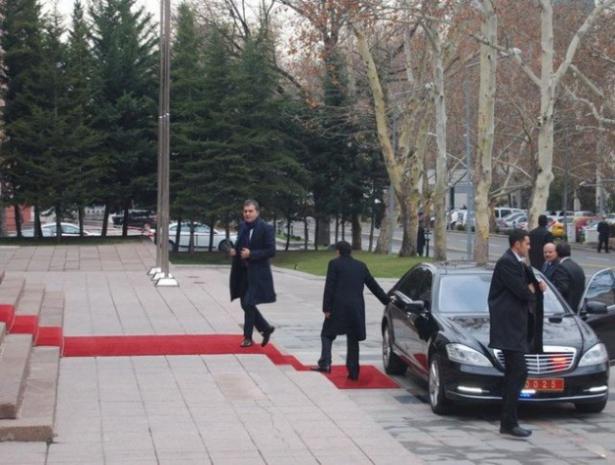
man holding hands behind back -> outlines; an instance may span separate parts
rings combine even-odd
[[[525,358],[532,335],[529,330],[531,308],[536,299],[536,293],[546,291],[546,283],[537,281],[532,270],[524,263],[530,248],[530,241],[527,231],[513,230],[509,237],[510,247],[497,262],[493,274],[488,299],[490,318],[490,347],[502,350],[505,363],[505,372],[502,389],[503,399],[500,433],[520,437],[529,437],[532,431],[519,427],[517,413],[518,399],[528,374]]]
[[[254,326],[262,335],[262,346],[266,346],[275,327],[270,325],[262,315],[255,305],[276,302],[276,295],[274,290],[270,259],[275,256],[275,239],[273,227],[260,219],[260,209],[258,203],[253,200],[245,200],[243,210],[243,221],[240,226],[237,242],[228,252],[233,257],[230,280],[231,301],[237,298],[241,298],[241,306],[244,311],[244,338],[240,347],[249,347],[253,345],[252,337]]]

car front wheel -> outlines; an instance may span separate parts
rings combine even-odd
[[[393,352],[391,332],[387,324],[383,331],[383,363],[386,374],[397,375],[402,375],[407,371],[407,366],[399,356]]]
[[[442,415],[449,413],[451,405],[450,400],[446,399],[444,392],[444,388],[443,381],[441,377],[441,373],[439,357],[436,355],[431,359],[430,364],[428,383],[429,398],[431,409],[435,414]]]

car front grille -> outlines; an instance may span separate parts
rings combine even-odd
[[[538,354],[526,354],[525,357],[529,375],[538,375],[562,372],[569,370],[574,363],[576,355],[576,349],[571,347],[551,346],[544,346],[544,353]],[[502,351],[498,349],[494,349],[494,353],[501,366],[505,368],[504,357]]]

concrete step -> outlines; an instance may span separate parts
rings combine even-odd
[[[39,315],[45,292],[45,288],[44,284],[26,282],[20,297],[15,308],[16,312],[16,315]]]
[[[6,325],[5,323],[0,321],[0,346],[2,345],[4,338],[6,334]]]
[[[0,304],[5,305],[11,305],[15,308],[19,300],[23,291],[25,284],[25,279],[20,277],[10,276],[10,275],[5,277],[0,285]]]
[[[53,431],[55,416],[60,358],[60,350],[56,347],[38,347],[32,349],[30,364],[30,372],[26,382],[22,405],[17,419],[8,419],[0,420],[0,441],[44,441],[49,442],[53,440]]]
[[[21,404],[28,372],[29,362],[32,345],[32,335],[9,335],[5,337],[1,350],[0,359],[0,419],[13,418],[17,418],[17,413]]]
[[[35,345],[40,346],[54,346],[62,348],[63,342],[63,331],[62,333],[64,310],[64,293],[61,291],[46,291],[42,302],[39,320],[39,326],[37,336],[35,341]]]

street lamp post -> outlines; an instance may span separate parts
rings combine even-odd
[[[170,201],[169,197],[170,157],[170,45],[171,23],[171,0],[161,0],[161,19],[160,52],[161,56],[160,87],[160,96],[158,167],[158,201],[157,226],[157,264],[161,270],[154,274],[153,279],[157,287],[178,287],[178,282],[169,272],[169,219]]]

